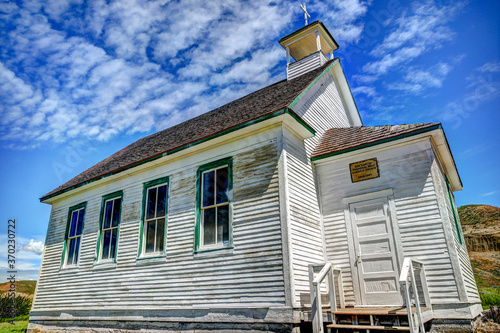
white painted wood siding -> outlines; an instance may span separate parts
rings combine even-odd
[[[452,237],[452,245],[454,249],[449,254],[457,256],[457,262],[459,271],[456,278],[461,278],[464,287],[462,291],[466,294],[462,296],[462,300],[470,302],[480,302],[480,298],[467,250],[459,217],[454,200],[454,194],[452,193],[453,206],[450,202],[446,181],[445,174],[441,166],[436,160],[434,167],[435,169],[436,186],[442,197],[441,204],[442,210],[442,216],[444,223],[447,223],[448,230]],[[458,233],[454,217],[454,212],[457,219],[458,226],[460,230]]]
[[[340,156],[318,163],[317,169],[321,195],[321,202],[328,260],[341,267],[343,271],[346,301],[351,304],[355,303],[355,291],[357,287],[353,285],[353,280],[351,268],[352,251],[348,243],[349,236],[344,213],[346,205],[342,198],[393,188],[394,201],[403,255],[422,260],[425,264],[431,300],[435,303],[458,301],[459,296],[445,237],[435,188],[431,172],[431,161],[429,157],[432,152],[430,142],[426,141],[383,151],[369,150],[365,153],[359,153],[352,155],[347,159]],[[377,157],[380,174],[380,178],[354,183],[350,180],[349,163]]]
[[[293,294],[293,306],[303,306],[310,303],[309,288],[308,265],[314,263],[324,262],[323,243],[320,214],[317,199],[315,181],[313,170],[310,159],[306,154],[303,141],[290,134],[285,136],[284,143],[284,147],[286,155],[286,162],[287,168],[286,173],[288,189],[288,195],[290,215],[289,227],[290,239],[289,249],[292,253],[292,259],[291,268],[294,287]]]
[[[258,142],[253,139],[233,143],[186,158],[185,164],[178,162],[176,167],[166,164],[123,178],[105,186],[100,186],[55,204],[50,219],[44,256],[33,311],[48,310],[146,309],[240,307],[279,307],[285,304],[281,232],[279,210],[276,139],[269,139]],[[193,254],[194,243],[196,174],[197,166],[228,156],[233,156],[233,236],[234,250],[208,253],[197,255]],[[170,176],[167,230],[166,258],[148,263],[137,259],[143,183],[163,176]],[[123,190],[123,200],[116,267],[106,269],[93,267],[97,239],[101,196],[117,190]],[[61,257],[69,207],[87,200],[87,207],[78,269],[60,269]]]
[[[350,127],[345,105],[342,99],[338,85],[332,73],[329,71],[316,83],[315,87],[308,92],[301,103],[298,103],[294,110],[306,123],[313,127],[316,132],[315,136],[305,140],[305,145],[308,156],[312,153],[325,131],[331,128]]]
[[[317,52],[307,57],[289,64],[287,72],[287,76],[288,80],[293,79],[319,67],[326,63],[329,59],[321,52]]]
[[[323,262],[325,259],[321,218],[316,187],[316,181],[315,168],[310,159],[312,153],[323,133],[328,129],[334,127],[347,127],[349,123],[339,90],[332,73],[328,71],[304,97],[295,107],[296,113],[317,131],[315,136],[305,140],[301,140],[291,133],[285,132],[284,147],[286,152],[287,168],[286,172],[290,212],[289,231],[291,239],[290,248],[292,254],[293,302],[293,306],[303,306],[310,303],[308,275],[308,264]]]

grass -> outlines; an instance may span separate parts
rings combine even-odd
[[[500,288],[482,288],[484,289],[480,289],[480,294],[481,300],[483,307],[496,306],[500,306]]]
[[[7,333],[26,332],[29,320],[27,319],[25,320],[16,320],[13,325],[8,322],[1,322],[0,325],[0,333]]]

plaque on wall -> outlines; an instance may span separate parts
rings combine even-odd
[[[350,169],[351,179],[353,183],[357,182],[371,179],[379,177],[379,171],[376,157],[371,159],[363,160],[364,161],[355,162],[350,164]]]

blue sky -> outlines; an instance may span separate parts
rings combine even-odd
[[[0,278],[6,271],[7,220],[14,217],[17,221],[18,277],[22,279],[36,278],[51,207],[40,203],[38,198],[118,150],[142,137],[208,111],[253,91],[285,78],[285,53],[277,41],[305,24],[299,2],[263,1],[100,1],[60,0],[44,1],[0,1],[0,148],[1,202],[0,219],[5,226],[0,233]],[[307,1],[307,8],[313,20],[322,20],[341,47],[334,55],[339,56],[366,126],[442,121],[464,185],[464,190],[456,193],[457,205],[481,203],[500,206],[499,155],[500,130],[500,1],[339,1]]]

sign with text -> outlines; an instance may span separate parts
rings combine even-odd
[[[357,162],[351,163],[350,166],[351,179],[353,183],[370,179],[377,178],[379,177],[379,171],[376,157],[371,159],[365,160]]]

